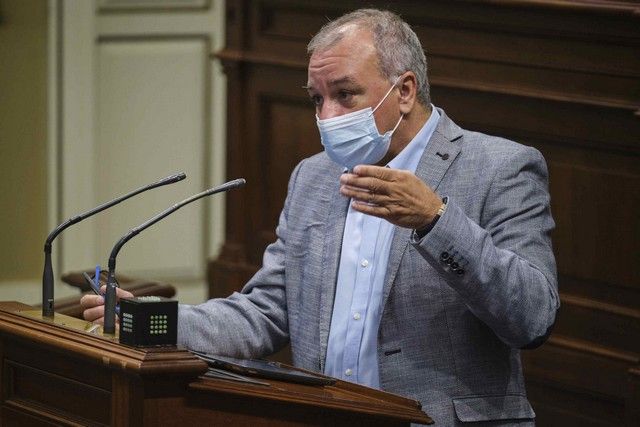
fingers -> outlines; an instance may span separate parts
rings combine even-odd
[[[391,217],[392,213],[387,206],[382,206],[370,203],[367,203],[355,201],[352,204],[353,208],[358,211],[365,214],[379,217],[385,219],[389,220],[390,222],[394,222]]]
[[[104,297],[97,295],[84,295],[80,301],[81,308],[83,309],[83,318],[88,321],[102,323],[103,318],[104,314]]]
[[[130,292],[120,288],[116,288],[116,295],[118,300],[122,298],[132,298],[134,295]]]
[[[96,323],[103,324],[104,310],[104,297],[101,295],[85,294],[80,301],[80,305],[83,310],[83,319]],[[134,297],[132,293],[120,288],[116,288],[116,295],[117,299]],[[101,292],[106,292],[106,286],[102,286]]]
[[[371,177],[379,179],[385,181],[390,181],[394,173],[398,170],[394,170],[387,167],[374,166],[370,165],[356,165],[353,170],[354,174],[364,177]]]
[[[352,207],[357,211],[382,218],[396,225],[408,228],[421,228],[426,224],[430,223],[442,202],[432,189],[427,186],[424,182],[412,173],[408,171],[368,165],[359,165],[354,168],[353,173],[342,174],[340,178],[340,193],[344,196],[352,199]]]
[[[99,295],[87,294],[83,296],[82,297],[80,301],[80,305],[82,309],[87,309],[95,307],[104,304],[104,300],[103,296]]]
[[[378,186],[381,190],[387,184],[396,181],[402,173],[407,173],[407,171],[396,170],[384,167],[359,165],[355,167],[352,173],[345,173],[341,175],[340,182],[344,185],[352,185],[358,187],[364,187],[376,189]]]
[[[342,186],[340,190],[341,194],[346,197],[351,198],[356,202],[369,204],[372,205],[383,202],[386,196],[382,194],[377,193],[374,191],[363,188],[348,186]]]
[[[397,180],[393,172],[398,173],[403,171],[392,171],[387,168],[372,166],[358,166],[354,169],[354,173],[345,173],[340,177],[341,189],[340,187],[341,194],[357,201],[373,205],[388,202],[389,197],[392,193],[392,188],[391,184]]]
[[[134,296],[132,293],[121,288],[117,287],[116,288],[116,296],[118,300],[122,298],[130,298]],[[100,290],[103,296],[106,292],[106,285],[103,285]],[[97,294],[96,297],[98,297]]]
[[[83,318],[88,321],[100,324],[104,324],[104,305],[98,306],[93,308],[87,309],[83,311]]]

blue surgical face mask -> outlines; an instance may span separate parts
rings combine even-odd
[[[351,170],[355,166],[359,164],[375,164],[382,160],[388,151],[392,135],[401,122],[403,115],[401,115],[394,128],[382,135],[378,131],[373,114],[389,95],[400,78],[399,76],[389,90],[375,108],[370,107],[343,115],[323,120],[316,117],[322,143],[328,156],[335,162]]]

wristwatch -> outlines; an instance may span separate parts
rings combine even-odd
[[[417,240],[421,239],[433,229],[437,222],[446,210],[447,206],[448,197],[444,197],[442,200],[442,203],[433,219],[430,224],[423,228],[418,230],[418,229],[414,230]]]

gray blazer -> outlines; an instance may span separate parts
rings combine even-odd
[[[440,425],[464,425],[468,422],[489,421],[486,425],[531,424],[535,415],[526,397],[518,349],[542,343],[553,325],[559,304],[555,264],[549,235],[554,226],[550,211],[546,165],[539,151],[507,140],[461,129],[440,110],[440,120],[415,173],[440,195],[449,197],[446,212],[424,238],[418,241],[409,229],[395,228],[383,296],[383,313],[378,335],[378,362],[382,389],[422,401],[423,409]],[[341,169],[323,153],[304,160],[296,167],[289,182],[288,194],[277,228],[277,240],[265,250],[262,269],[247,283],[242,292],[194,306],[180,305],[178,341],[189,348],[232,356],[257,357],[268,355],[290,342],[295,366],[322,372],[324,366],[348,199],[338,194]]]

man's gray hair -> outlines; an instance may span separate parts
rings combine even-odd
[[[307,47],[307,51],[310,56],[316,51],[326,50],[341,40],[345,34],[340,29],[349,24],[354,24],[362,28],[371,29],[378,58],[378,64],[381,74],[392,83],[402,74],[407,71],[411,71],[415,73],[417,81],[417,97],[419,102],[425,106],[430,106],[430,98],[426,57],[418,37],[406,22],[393,12],[374,9],[358,9],[324,25],[316,35],[312,38]]]

